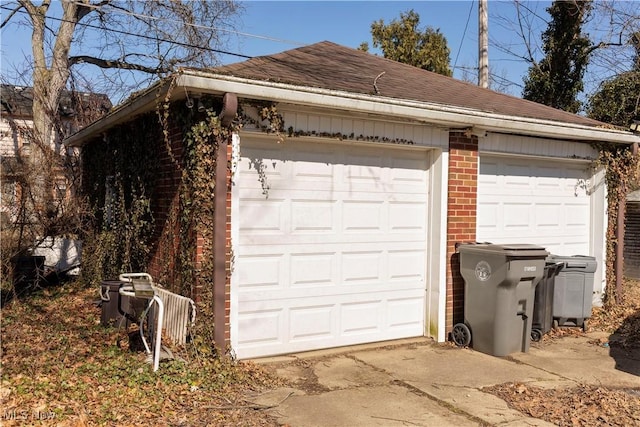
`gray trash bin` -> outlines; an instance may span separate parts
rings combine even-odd
[[[594,274],[597,268],[597,262],[594,257],[577,255],[573,256],[550,255],[549,259],[554,262],[563,263],[564,265],[555,279],[553,302],[553,310],[554,326],[578,326],[587,329],[586,319],[591,318],[594,281]]]
[[[127,313],[130,311],[130,298],[127,296],[120,295],[119,290],[123,282],[115,280],[106,280],[101,282],[101,287],[100,291],[101,299],[101,324],[104,326],[115,326],[128,325]]]
[[[464,323],[455,325],[452,335],[457,345],[461,344],[457,338],[468,332],[471,345],[475,350],[495,356],[504,356],[516,352],[525,352],[529,351],[535,288],[544,274],[545,260],[549,254],[543,247],[525,244],[466,244],[459,246],[461,274],[465,282]]]

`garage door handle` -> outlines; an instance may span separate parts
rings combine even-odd
[[[518,317],[519,316],[522,316],[523,320],[527,320],[528,318],[528,317],[524,311],[519,311],[521,312],[517,312]]]

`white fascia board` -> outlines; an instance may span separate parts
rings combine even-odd
[[[382,97],[362,94],[248,79],[193,70],[183,70],[176,78],[170,100],[183,99],[188,92],[205,94],[209,93],[222,94],[228,92],[235,93],[240,98],[272,101],[371,114],[414,120],[423,123],[462,129],[471,128],[489,131],[562,139],[629,144],[640,142],[640,137],[629,132],[560,122],[494,114],[466,108]],[[92,137],[114,125],[125,121],[132,116],[155,108],[157,102],[165,97],[169,84],[166,80],[154,85],[133,100],[118,107],[107,116],[68,138],[65,142],[68,146],[82,145],[86,139]]]
[[[640,142],[640,137],[629,132],[560,122],[494,114],[471,109],[428,103],[373,96],[348,92],[297,86],[271,82],[252,80],[230,76],[210,74],[204,72],[190,71],[179,76],[180,85],[189,90],[200,90],[204,92],[234,92],[240,97],[313,106],[405,118],[436,125],[464,128],[475,127],[482,130],[508,133],[512,133],[561,139],[597,141],[606,141],[625,144]]]

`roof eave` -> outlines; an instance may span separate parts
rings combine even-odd
[[[176,96],[189,92],[214,93],[235,93],[241,98],[264,100],[358,112],[409,119],[431,124],[453,128],[474,128],[486,131],[517,134],[559,139],[628,144],[640,142],[640,136],[627,131],[546,120],[496,114],[472,109],[370,95],[249,79],[196,70],[183,70],[177,77],[172,87]],[[114,125],[125,121],[132,116],[156,108],[158,99],[164,99],[169,86],[166,82],[159,82],[134,99],[116,108],[107,116],[68,138],[65,143],[71,146],[81,145],[87,140]],[[172,94],[172,99],[178,99]]]
[[[115,107],[111,111],[101,118],[66,138],[63,143],[70,147],[79,147],[85,144],[88,140],[97,136],[114,126],[129,121],[133,117],[154,110],[158,106],[158,100],[167,95],[170,86],[167,80],[161,80],[156,82],[146,89],[134,97]]]

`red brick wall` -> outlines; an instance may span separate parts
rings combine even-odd
[[[181,129],[177,126],[172,126],[168,135],[169,145],[161,141],[157,142],[158,155],[157,176],[157,182],[151,203],[155,226],[151,255],[148,271],[156,281],[175,291],[173,285],[179,273],[178,257],[179,233],[177,220],[179,205],[179,190],[182,173],[180,167],[183,153]]]
[[[449,168],[447,214],[447,283],[446,332],[450,331],[454,324],[464,320],[464,282],[460,274],[459,265],[459,257],[455,250],[455,244],[459,242],[474,242],[476,237],[477,188],[478,168],[478,142],[477,137],[469,136],[462,132],[451,132],[449,139]]]
[[[177,220],[179,216],[179,193],[182,174],[180,167],[182,163],[182,132],[180,127],[175,124],[169,128],[168,143],[161,140],[155,142],[158,151],[157,178],[154,194],[152,195],[151,204],[155,225],[148,271],[156,281],[169,289],[176,291],[174,284],[179,281],[180,269],[178,263],[179,230]]]

